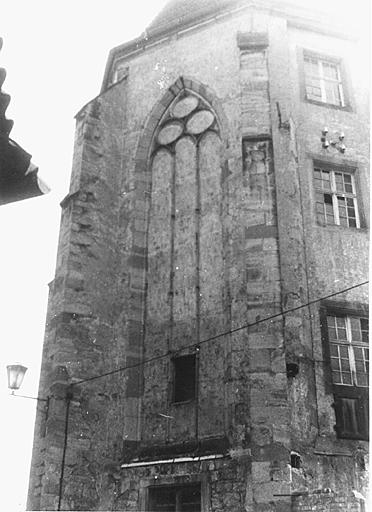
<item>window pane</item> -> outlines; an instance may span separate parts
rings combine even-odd
[[[340,417],[343,433],[345,434],[349,434],[353,435],[358,433],[357,405],[357,399],[342,398],[338,400],[340,400],[342,405],[342,420]]]
[[[308,76],[318,76],[319,72],[318,61],[314,59],[306,57],[304,60],[305,68],[305,74]]]
[[[325,78],[329,78],[337,80],[338,78],[338,74],[337,65],[329,63],[323,61],[322,64],[323,70],[323,74]]]
[[[325,86],[326,98],[326,102],[332,104],[337,105],[341,105],[341,99],[339,90],[339,86],[338,82],[332,82],[325,80],[324,84]]]
[[[352,383],[351,377],[351,373],[342,372],[342,383],[346,385],[351,385]]]
[[[340,220],[342,218],[346,220],[347,222],[347,216],[346,209],[344,208],[339,208],[339,216]]]
[[[330,355],[334,357],[338,357],[338,346],[334,344],[330,344]]]
[[[338,315],[335,319],[337,327],[342,328],[346,328],[346,318],[344,317],[338,317]]]
[[[149,488],[149,494],[150,508],[151,512],[201,512],[201,495],[200,484],[195,485],[175,486],[157,487]]]
[[[344,173],[343,174],[343,178],[346,185],[346,183],[350,184],[352,183],[351,176],[350,174]]]
[[[362,330],[368,330],[369,328],[369,319],[367,318],[360,318],[360,322]]]
[[[339,359],[333,358],[331,358],[331,366],[332,370],[336,370],[338,371],[340,370],[339,363]]]
[[[351,218],[349,220],[349,227],[357,227],[356,224],[356,220]]]
[[[355,359],[363,360],[364,359],[363,354],[363,349],[359,347],[354,347],[353,349],[354,351],[354,355]]]
[[[329,328],[329,338],[333,340],[336,340],[337,338],[337,333],[335,328]]]
[[[357,384],[358,386],[362,386],[367,387],[368,385],[368,374],[364,373],[365,374],[357,374]]]
[[[199,486],[196,488],[194,487],[186,488],[180,491],[179,501],[181,506],[181,512],[196,512],[200,511],[201,499],[200,487]]]
[[[368,342],[369,326],[369,320],[366,318],[361,318],[360,321],[361,326],[362,336],[363,341]]]
[[[335,173],[336,191],[339,192],[343,193],[344,191],[344,185],[342,173]]]
[[[336,318],[333,316],[327,316],[327,322],[328,326],[334,326],[336,322]]]
[[[314,85],[306,85],[306,94],[309,99],[314,99],[317,101],[321,101],[321,90],[320,86]]]
[[[348,348],[347,346],[338,345],[339,349],[340,357],[347,358],[349,357]]]
[[[324,194],[324,203],[327,204],[333,205],[332,200],[332,196],[329,194]]]
[[[353,193],[353,188],[351,184],[345,184],[345,192],[349,193]]]
[[[355,363],[356,372],[359,374],[361,374],[366,373],[365,369],[365,365],[363,361],[357,360]]]
[[[195,397],[196,368],[196,356],[194,354],[186,356],[178,357],[173,360],[174,364],[174,402],[181,402],[194,399]]]
[[[360,328],[360,319],[356,317],[349,317],[349,320],[351,327],[352,330],[359,330]]]
[[[338,339],[341,340],[347,340],[346,331],[346,329],[342,328],[338,328]]]
[[[175,487],[168,486],[170,487],[162,487],[151,489],[150,490],[151,506],[151,510],[155,512],[172,512],[175,510],[176,500],[176,491]]]
[[[339,383],[343,383],[341,381],[341,373],[338,371],[332,371],[333,381],[335,384]]]
[[[341,367],[342,371],[348,371],[348,372],[350,371],[350,367],[349,360],[347,359],[341,359]]]
[[[358,331],[352,330],[351,333],[353,342],[354,341],[361,341],[361,333],[359,329]]]

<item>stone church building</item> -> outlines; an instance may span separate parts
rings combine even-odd
[[[357,70],[357,39],[330,24],[332,20],[291,3],[268,0],[170,0],[142,36],[110,51],[101,93],[78,113],[70,192],[63,201],[56,274],[51,286],[39,394],[49,400],[38,405],[28,507],[33,510],[112,510],[138,512],[249,512],[366,511],[368,456],[368,318],[366,277],[368,269],[368,89]]]

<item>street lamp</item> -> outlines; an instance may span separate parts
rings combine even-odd
[[[8,388],[12,391],[12,395],[14,395],[14,392],[19,389],[23,381],[25,374],[27,370],[27,367],[17,363],[18,364],[8,365],[7,368],[8,384]]]
[[[47,398],[34,397],[22,395],[15,394],[15,391],[19,390],[24,378],[27,369],[28,368],[18,363],[10,365],[7,365],[8,387],[11,391],[11,395],[17,397],[31,399],[43,402],[47,402],[46,403],[47,410],[49,403],[49,397]]]
[[[16,364],[11,365],[7,365],[8,387],[11,391],[11,396],[36,400],[39,402],[45,402],[45,410],[46,419],[48,418],[50,397],[44,398],[27,396],[15,394],[15,391],[19,389],[23,381],[24,376],[28,368],[16,362]],[[63,483],[68,434],[68,427],[70,404],[73,396],[72,393],[72,387],[71,385],[67,388],[65,397],[59,398],[66,402],[65,423],[65,431],[62,457],[59,490],[57,511],[61,511],[62,497]],[[58,399],[58,397],[54,397],[52,398]]]

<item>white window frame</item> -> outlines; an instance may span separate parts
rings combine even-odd
[[[338,197],[348,198],[353,200],[355,215],[356,229],[360,229],[360,217],[359,213],[355,181],[354,172],[348,169],[340,169],[336,168],[332,169],[326,166],[314,164],[314,171],[317,170],[328,172],[330,173],[330,190],[323,189],[315,186],[315,191],[318,193],[327,194],[331,196],[333,209],[334,221],[334,225],[346,227],[351,228],[355,226],[345,226],[340,223],[340,219],[338,201]],[[351,176],[351,181],[353,193],[341,192],[337,191],[335,174],[337,173],[347,174],[347,175]],[[333,225],[327,222],[327,217],[324,210],[324,221],[326,225]],[[315,185],[317,180],[313,177]],[[317,211],[315,215],[319,215]]]
[[[306,98],[311,101],[316,101],[335,106],[340,107],[345,107],[345,99],[344,95],[342,77],[340,68],[340,64],[336,61],[315,55],[305,53],[304,57],[304,61],[307,59],[311,59],[317,61],[318,73],[317,75],[309,75],[306,71],[306,66],[305,62],[305,86]],[[340,99],[340,103],[335,103],[330,101],[327,97],[325,83],[330,82],[337,83]],[[307,86],[309,85],[306,80],[307,77],[314,79],[319,81],[319,85],[321,92],[321,97],[319,98],[308,95],[307,90]],[[325,76],[323,68],[324,64],[335,66],[337,74],[337,78],[335,79]]]
[[[351,376],[351,383],[343,382],[343,377],[341,365],[339,365],[339,370],[341,383],[333,381],[334,385],[353,386],[368,388],[369,384],[364,385],[358,384],[356,366],[353,347],[365,349],[369,349],[369,344],[362,341],[359,342],[352,339],[351,318],[363,319],[365,317],[353,316],[340,316],[332,314],[327,314],[327,323],[328,321],[328,317],[341,318],[345,319],[346,331],[347,340],[334,340],[329,337],[329,325],[328,328],[328,337],[329,345],[334,345],[347,347],[348,351],[348,358]],[[336,357],[330,354],[330,360],[335,359],[340,361],[340,356]],[[333,373],[335,371],[331,366],[332,378],[333,380]],[[368,361],[365,357],[363,361]]]

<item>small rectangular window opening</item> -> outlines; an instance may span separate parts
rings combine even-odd
[[[168,486],[150,487],[149,492],[149,506],[148,510],[152,512],[201,512],[201,490],[199,482],[198,484],[179,486]]]
[[[174,380],[173,393],[173,402],[178,403],[188,401],[195,399],[196,389],[196,357],[195,353],[190,355],[177,357],[173,359]]]

